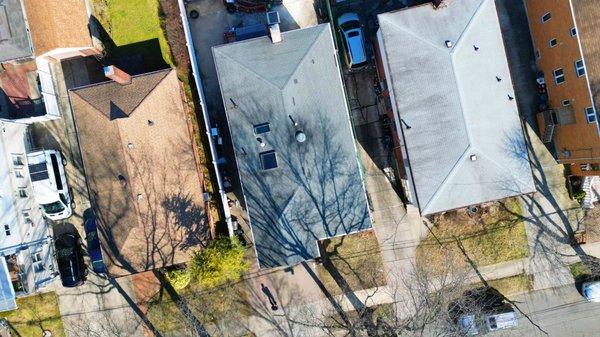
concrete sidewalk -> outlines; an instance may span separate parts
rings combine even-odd
[[[532,196],[522,196],[521,201],[530,251],[528,273],[534,276],[534,290],[561,286],[574,282],[568,267],[568,257],[577,255],[575,250],[569,245],[573,232],[578,229],[578,219],[582,219],[581,209],[577,203],[570,198],[565,184],[564,170],[563,166],[557,163],[544,145],[530,127],[527,127],[527,137],[534,176],[538,192]]]

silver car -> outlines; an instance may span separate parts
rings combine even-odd
[[[587,281],[589,282],[584,282],[582,285],[582,293],[585,299],[589,302],[600,302],[600,281]]]

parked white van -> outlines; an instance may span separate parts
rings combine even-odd
[[[71,200],[66,179],[65,172],[60,152],[55,150],[43,150],[27,154],[28,166],[30,176],[32,184],[34,199],[41,207],[44,215],[51,220],[58,220],[65,219],[71,216],[72,212],[71,205]]]

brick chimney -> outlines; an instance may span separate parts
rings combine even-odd
[[[131,76],[122,70],[117,67],[113,65],[109,66],[105,66],[103,69],[104,71],[104,75],[109,78],[122,85],[130,84],[131,82]]]

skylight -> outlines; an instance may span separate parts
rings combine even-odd
[[[270,131],[270,123],[266,122],[267,123],[263,123],[255,125],[254,126],[254,133],[258,135],[259,134],[261,134],[266,133]]]
[[[260,157],[262,169],[264,170],[268,170],[273,169],[278,167],[277,160],[276,152],[274,151],[266,151],[268,152],[264,152],[260,153]]]

